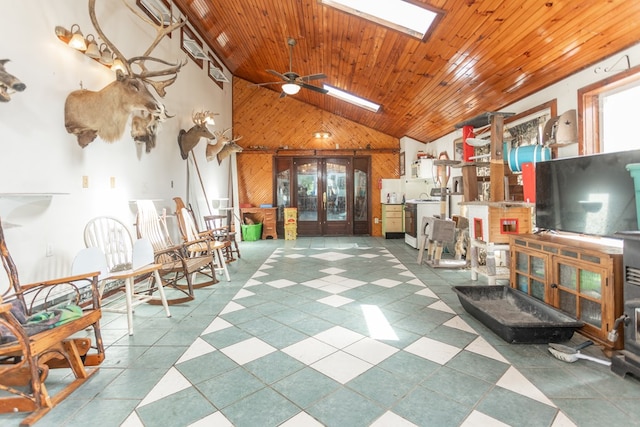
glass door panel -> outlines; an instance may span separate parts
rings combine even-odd
[[[322,209],[324,210],[322,233],[324,235],[349,235],[353,234],[352,225],[352,221],[348,213],[352,211],[353,189],[352,177],[350,175],[350,161],[346,158],[331,158],[324,160],[322,173],[323,199]]]
[[[304,161],[296,162],[297,199],[298,217],[298,222],[313,222],[318,221],[318,164],[317,160]]]

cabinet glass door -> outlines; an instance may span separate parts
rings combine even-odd
[[[558,261],[556,267],[557,298],[555,299],[557,308],[558,308],[566,313],[600,329],[602,326],[602,288],[604,280],[604,272],[600,270],[587,270],[580,267]]]
[[[516,252],[515,259],[515,288],[545,302],[545,286],[544,284],[546,268],[546,258],[533,255],[523,252]]]

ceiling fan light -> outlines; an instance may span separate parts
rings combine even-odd
[[[282,85],[282,91],[289,95],[293,95],[297,94],[300,90],[301,86],[298,85],[294,83],[286,83]]]

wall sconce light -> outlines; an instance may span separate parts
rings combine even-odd
[[[72,47],[83,52],[87,50],[87,45],[83,35],[78,24],[73,24],[71,30],[72,36],[68,43]],[[76,29],[74,32],[74,27]]]
[[[111,66],[111,70],[116,71],[126,72],[125,69],[125,68],[122,62],[119,58],[116,57],[113,61],[113,63]]]
[[[317,132],[313,133],[314,138],[323,139],[327,139],[331,137],[332,136],[331,133],[324,131],[319,131],[321,132]]]
[[[289,95],[293,95],[297,94],[300,90],[301,86],[298,85],[294,83],[284,83],[281,88],[285,94]]]
[[[105,43],[102,43],[100,47],[100,53],[101,53],[100,57],[99,62],[108,67],[111,67],[114,61],[113,58],[113,54],[110,49],[109,49]]]
[[[86,39],[87,43],[87,48],[85,52],[86,55],[94,59],[98,59],[101,58],[101,53],[95,40],[94,36],[91,34],[89,34]]]

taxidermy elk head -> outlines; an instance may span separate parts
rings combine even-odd
[[[192,116],[192,120],[194,124],[188,131],[181,129],[178,136],[178,142],[182,159],[187,159],[190,151],[197,145],[201,138],[213,139],[214,135],[207,129],[207,124],[214,124],[213,116],[217,115],[217,113],[213,113],[209,111],[205,111],[201,112],[195,113]]]
[[[156,24],[123,0],[123,4],[144,21],[156,27],[157,34],[153,42],[142,55],[127,59],[105,35],[98,23],[95,11],[95,0],[89,0],[89,15],[96,32],[106,45],[123,63],[126,72],[116,72],[116,80],[99,91],[80,89],[69,94],[65,103],[65,126],[68,132],[76,135],[80,146],[85,147],[98,136],[109,143],[121,138],[130,115],[135,112],[138,117],[132,125],[132,136],[138,141],[144,141],[147,145],[147,152],[154,146],[158,122],[167,117],[162,104],[158,102],[146,85],[151,85],[161,98],[166,94],[166,87],[172,84],[184,63],[180,62],[175,64],[149,56],[164,36],[185,24],[185,20],[166,26]],[[166,67],[157,71],[146,68],[146,60]],[[172,76],[164,80],[154,80],[155,77]],[[134,66],[138,68],[140,72],[134,72]]]
[[[26,85],[14,76],[5,71],[5,65],[10,59],[2,59],[0,62],[0,102],[7,102],[11,99],[10,95],[16,91],[20,92],[26,89]]]
[[[214,131],[216,142],[208,144],[206,148],[206,157],[207,161],[211,161],[215,158],[217,158],[219,166],[224,159],[233,153],[242,151],[242,147],[235,143],[242,138],[242,136],[232,139],[227,133],[232,129],[229,128],[221,132],[219,131]]]

